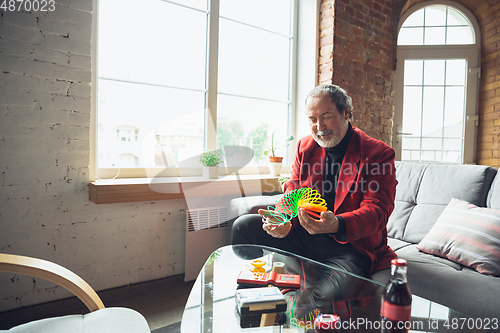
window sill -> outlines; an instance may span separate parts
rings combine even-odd
[[[147,201],[182,199],[194,197],[210,197],[232,195],[259,195],[266,193],[281,192],[281,187],[277,178],[289,177],[289,174],[283,174],[279,177],[264,174],[262,175],[233,175],[220,177],[217,179],[207,179],[200,177],[183,177],[147,178],[131,178],[107,180],[97,180],[89,183],[89,200],[97,204],[102,204]]]

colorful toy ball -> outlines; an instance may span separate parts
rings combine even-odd
[[[276,202],[275,207],[269,206],[268,209],[270,213],[264,215],[263,222],[277,225],[284,224],[298,215],[298,208],[303,208],[309,214],[319,217],[319,215],[314,212],[319,212],[326,211],[327,209],[326,201],[323,199],[318,191],[310,188],[302,188],[293,190],[285,194],[280,200]],[[270,217],[274,217],[277,221],[272,221]]]

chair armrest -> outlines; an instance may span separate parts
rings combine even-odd
[[[94,290],[84,280],[74,273],[67,269],[57,264],[44,260],[25,256],[6,254],[0,254],[0,271],[29,275],[45,279],[61,286],[71,292],[83,302],[91,312],[104,308],[102,301]]]

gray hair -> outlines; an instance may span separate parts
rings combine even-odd
[[[305,100],[307,105],[310,98],[316,97],[320,97],[325,95],[329,95],[332,101],[335,105],[340,114],[344,114],[345,110],[349,110],[349,119],[353,119],[353,113],[352,98],[347,95],[346,91],[342,88],[336,85],[330,84],[321,84],[310,91]]]

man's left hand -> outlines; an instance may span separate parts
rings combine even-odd
[[[316,220],[310,217],[303,208],[299,208],[298,215],[299,220],[301,225],[307,230],[309,234],[335,233],[338,231],[339,223],[333,212],[329,211],[322,212],[320,216],[322,219]]]

